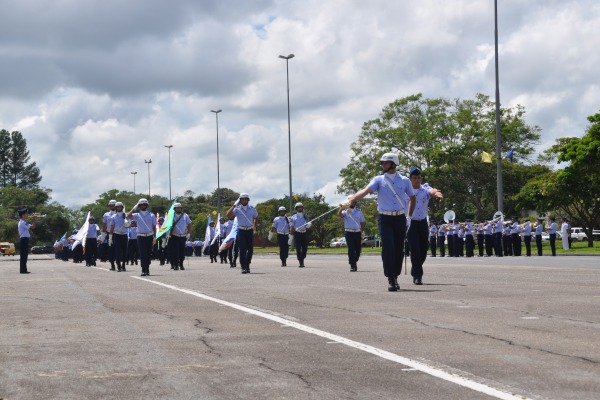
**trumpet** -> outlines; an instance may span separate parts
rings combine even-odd
[[[31,213],[30,216],[34,219],[40,218],[44,218],[48,215],[45,214],[37,213]]]

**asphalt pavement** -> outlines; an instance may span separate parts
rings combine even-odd
[[[400,292],[388,292],[379,255],[364,256],[358,263],[358,272],[351,272],[344,255],[308,255],[305,268],[299,268],[292,256],[284,268],[276,255],[256,255],[248,275],[226,264],[211,264],[207,256],[187,259],[185,271],[174,271],[153,261],[148,277],[140,277],[140,266],[128,266],[128,272],[109,272],[107,262],[94,267],[60,261],[49,255],[32,255],[28,264],[31,274],[20,275],[17,257],[0,260],[0,399],[495,399],[600,399],[600,257],[427,258],[422,286],[413,285],[410,274],[400,276]]]

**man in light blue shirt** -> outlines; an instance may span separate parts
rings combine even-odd
[[[399,291],[397,279],[401,272],[404,255],[404,245],[407,229],[407,223],[410,219],[415,208],[415,194],[409,179],[396,172],[400,161],[395,153],[385,153],[379,161],[384,174],[374,177],[368,185],[350,198],[349,203],[354,204],[369,194],[377,193],[379,229],[382,240],[382,257],[384,274],[388,279],[388,291]],[[405,215],[406,203],[402,200],[405,195],[409,197],[408,215]]]
[[[181,203],[175,203],[173,208],[175,213],[173,217],[173,224],[170,232],[170,236],[168,248],[170,249],[170,254],[169,258],[172,270],[184,270],[185,250],[185,245],[191,234],[192,222],[188,214],[183,212]]]
[[[278,242],[280,259],[282,263],[281,266],[286,267],[287,266],[286,262],[288,257],[289,251],[289,238],[290,224],[288,219],[286,215],[286,208],[282,206],[278,210],[278,216],[274,218],[271,229],[271,232],[276,233]]]
[[[308,234],[307,230],[310,226],[309,222],[302,203],[298,201],[295,205],[296,214],[292,215],[289,221],[290,223],[290,230],[293,235],[294,233],[294,240],[296,247],[296,253],[300,268],[305,268],[304,261],[307,255],[308,243]]]
[[[357,263],[360,257],[362,248],[362,233],[364,230],[366,223],[365,217],[360,209],[356,207],[356,204],[349,204],[347,209],[343,211],[343,203],[338,210],[338,216],[344,219],[345,235],[348,252],[349,263],[351,268],[351,272],[357,272]]]
[[[148,200],[142,197],[138,202],[134,208],[128,213],[128,218],[132,218],[135,221],[137,229],[137,239],[140,261],[142,272],[141,276],[150,276],[149,269],[151,261],[151,256],[154,239],[156,235],[156,225],[157,223],[156,216],[148,210],[149,206]],[[139,211],[135,213],[133,211],[139,208]]]
[[[249,195],[243,192],[238,199],[227,212],[227,216],[230,220],[235,216],[238,221],[238,232],[236,240],[238,241],[240,262],[242,269],[242,274],[246,274],[250,273],[250,266],[253,254],[254,240],[254,235],[256,232],[256,225],[258,217],[257,210],[251,205],[249,205]]]
[[[19,249],[20,257],[20,274],[27,274],[31,273],[27,270],[27,264],[29,248],[30,230],[35,229],[36,225],[35,220],[31,225],[26,221],[29,212],[27,208],[17,210],[20,218],[18,225],[18,231],[20,238],[20,245]]]

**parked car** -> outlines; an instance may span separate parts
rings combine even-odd
[[[343,237],[339,237],[341,238],[335,238],[330,241],[329,247],[345,247],[347,246],[346,239]]]
[[[600,230],[593,230],[593,234],[592,232],[593,238],[595,240],[600,240]]]
[[[369,235],[371,236],[365,236],[362,241],[362,247],[380,247],[381,245],[381,241],[379,237],[374,235]]]
[[[31,253],[34,254],[50,254],[54,252],[53,246],[33,246],[31,249]]]
[[[588,239],[584,229],[581,227],[573,227],[575,228],[571,228],[571,237],[573,241],[583,241]]]
[[[0,242],[0,250],[2,254],[2,256],[8,255],[12,255],[14,256],[16,252],[15,247],[13,243],[5,242]]]

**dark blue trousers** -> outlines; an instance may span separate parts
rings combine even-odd
[[[278,244],[279,245],[280,259],[283,263],[285,263],[288,257],[289,249],[289,235],[279,234],[278,232],[277,236]]]
[[[27,271],[27,264],[29,248],[29,237],[21,237],[20,240],[20,273],[26,273]]]
[[[404,245],[406,234],[406,219],[405,215],[393,216],[378,214],[380,234],[381,234],[382,252],[382,256],[384,275],[389,278],[396,278],[401,272],[404,259]]]
[[[305,258],[306,258],[308,245],[308,234],[305,232],[300,232],[296,231],[294,234],[294,239],[296,248],[297,258],[302,266]]]
[[[246,230],[238,229],[237,240],[239,248],[240,255],[239,255],[242,268],[248,270],[251,263],[252,258],[253,254],[253,241],[254,233],[252,229]]]
[[[152,250],[153,244],[153,236],[137,236],[137,242],[141,267],[143,273],[149,274],[150,258]]]
[[[423,265],[427,257],[428,241],[428,225],[426,220],[416,221],[418,220],[412,220],[408,233],[408,240],[410,248],[411,272],[413,279],[421,279],[423,275]]]
[[[345,231],[345,236],[347,245],[349,262],[352,266],[352,264],[358,262],[359,258],[361,254],[362,246],[362,239],[361,232],[351,232]]]

